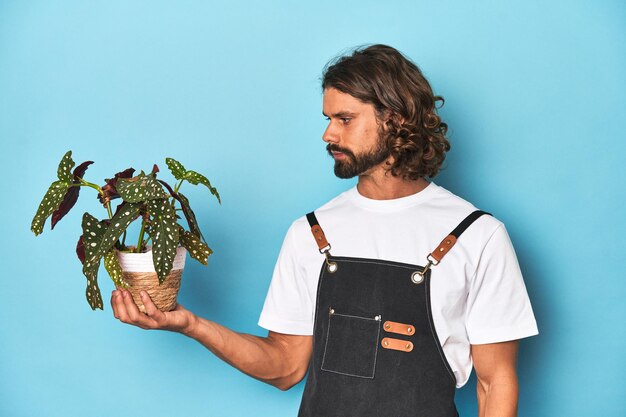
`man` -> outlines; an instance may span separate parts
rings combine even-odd
[[[302,380],[309,370],[299,416],[455,416],[454,389],[466,383],[473,363],[478,379],[477,392],[480,416],[516,416],[518,391],[515,367],[518,339],[537,334],[536,324],[510,240],[502,223],[425,178],[436,176],[450,146],[445,136],[447,125],[438,117],[435,104],[439,100],[418,68],[394,48],[376,44],[340,58],[326,68],[323,80],[323,113],[330,122],[322,137],[335,162],[335,174],[343,179],[358,176],[358,185],[292,223],[281,249],[259,324],[270,331],[266,337],[239,334],[181,308],[165,313],[157,311],[147,295],[142,296],[148,314],[141,314],[127,291],[114,291],[111,299],[116,318],[143,328],[174,330],[197,340],[218,356],[244,373],[285,390]]]

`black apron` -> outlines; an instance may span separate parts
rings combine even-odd
[[[298,417],[363,417],[374,416],[397,417],[454,417],[458,415],[454,402],[456,380],[443,352],[433,323],[430,300],[431,267],[437,265],[454,244],[462,232],[480,216],[487,213],[477,210],[461,222],[427,258],[427,266],[422,266],[375,259],[330,256],[330,246],[314,214],[310,212],[307,217],[320,251],[326,256],[322,266],[318,284],[313,340],[313,353]]]

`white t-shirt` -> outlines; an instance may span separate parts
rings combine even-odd
[[[461,236],[456,244],[437,266],[433,267],[431,278],[431,299],[433,319],[441,346],[456,377],[458,388],[465,384],[471,372],[470,344],[484,344],[518,339],[538,334],[537,326],[513,247],[503,224],[494,217],[485,215],[476,220]],[[360,195],[356,186],[341,194],[314,212],[332,248],[331,255],[364,258],[373,258],[420,265],[426,265],[426,256],[469,214],[477,208],[433,182],[423,190],[413,195],[391,200],[373,200]],[[259,326],[275,332],[299,335],[312,335],[319,273],[324,257],[319,251],[305,216],[295,220],[288,230],[275,267],[271,283],[259,321]]]

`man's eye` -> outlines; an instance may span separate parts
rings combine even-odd
[[[328,121],[330,121],[330,117],[326,116],[325,115],[325,120]]]
[[[339,119],[343,122],[342,123],[346,124],[350,122],[351,118],[341,118]]]

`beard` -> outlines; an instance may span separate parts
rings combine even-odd
[[[346,156],[346,160],[335,160],[334,171],[335,175],[339,178],[346,179],[352,178],[363,173],[385,161],[391,154],[380,137],[376,146],[372,149],[361,154],[357,155],[348,149],[332,144],[328,144],[326,148],[331,157],[333,151],[342,153]]]

